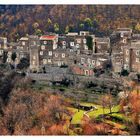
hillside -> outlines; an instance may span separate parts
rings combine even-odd
[[[37,5],[0,5],[0,36],[6,36],[10,39],[13,40],[18,38],[23,35],[36,33],[37,34],[42,34],[49,31],[61,33],[64,33],[70,31],[89,30],[97,35],[108,35],[112,30],[117,28],[118,27],[130,27],[134,29],[136,25],[140,22],[140,10],[139,5]]]

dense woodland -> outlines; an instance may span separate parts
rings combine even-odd
[[[28,34],[36,34],[40,35],[49,31],[59,33],[66,33],[69,31],[71,31],[88,30],[97,35],[98,36],[108,35],[115,29],[119,27],[129,27],[135,30],[135,32],[139,31],[140,27],[139,23],[140,21],[140,10],[139,5],[83,5],[29,5],[0,5],[0,36],[5,36],[9,38],[9,39],[13,41],[17,39],[21,36],[24,36]]]

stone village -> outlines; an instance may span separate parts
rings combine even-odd
[[[6,37],[0,37],[0,63],[2,63],[5,56],[6,60],[5,63],[12,64],[16,67],[19,63],[21,59],[25,58],[29,60],[29,68],[27,69],[27,73],[33,76],[41,75],[40,76],[41,79],[54,80],[58,81],[64,78],[64,77],[68,77],[74,75],[82,76],[91,78],[95,76],[95,72],[101,72],[109,68],[112,72],[118,74],[123,70],[127,70],[129,72],[136,73],[136,74],[140,72],[140,34],[134,34],[131,28],[118,28],[108,37],[97,37],[87,31],[80,31],[80,33],[72,32],[67,33],[69,34],[60,35],[53,33],[48,33],[39,37],[40,36],[30,35],[25,37],[21,37],[17,42],[8,42]],[[11,57],[13,53],[16,53],[16,58],[14,62]],[[56,76],[54,78],[52,74]]]

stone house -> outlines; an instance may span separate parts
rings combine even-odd
[[[39,50],[40,44],[38,36],[29,36],[29,46],[30,60],[30,71],[34,72],[38,72],[39,70]]]
[[[93,75],[94,73],[94,68],[100,69],[105,68],[106,65],[109,59],[109,56],[108,55],[96,54],[89,55],[83,54],[79,54],[81,55],[77,55],[77,63],[71,66],[71,67],[73,71],[73,73],[77,74],[86,75]]]
[[[77,51],[78,49],[80,53],[83,53],[88,54],[93,52],[95,43],[95,36],[94,35],[90,35],[86,36],[86,34],[84,35],[79,35],[75,36],[75,44]],[[90,42],[93,43],[90,45],[93,45],[89,47],[87,43],[90,38]]]
[[[5,51],[7,54],[7,58],[6,62],[10,64],[12,64],[13,63],[12,58],[12,54],[14,53],[18,54],[16,53],[17,49],[17,46],[20,45],[16,42],[10,42],[12,43],[7,43],[7,49]],[[16,58],[14,63],[17,64],[19,63],[18,56],[17,54],[17,58]]]
[[[94,71],[93,68],[82,66],[84,65],[74,65],[70,66],[72,73],[78,75],[82,75],[85,76],[83,75],[88,76],[93,76],[94,75]]]
[[[123,67],[123,53],[122,52],[120,53],[113,53],[111,57],[112,69],[115,73],[120,73],[122,71]]]
[[[3,60],[3,56],[4,52],[7,48],[7,38],[1,37],[0,38],[0,62],[4,61]]]
[[[17,57],[16,59],[17,63],[18,64],[22,58],[26,58],[29,59],[29,38],[27,37],[24,37],[20,38],[20,39],[17,44],[17,46],[15,50]]]
[[[95,46],[94,53],[109,53],[110,45],[110,38],[106,37],[101,37],[103,38],[99,37],[95,37]]]
[[[55,49],[53,55],[53,65],[56,66],[60,66],[67,65],[68,67],[68,63],[69,53],[67,53],[67,50],[62,48],[57,48],[59,49]]]
[[[127,47],[124,48],[123,55],[123,60],[124,66],[123,64],[124,69],[128,70],[130,72],[140,72],[140,44],[133,44],[132,42],[131,46]]]
[[[40,37],[39,42],[40,40],[39,55],[39,64],[42,66],[47,65],[45,64],[52,65],[53,63],[53,51],[57,48],[58,42],[58,36],[55,34],[51,34],[49,35],[44,35]]]
[[[59,35],[58,38],[58,46],[56,47],[64,49],[68,48],[67,38],[66,35]]]
[[[113,32],[113,33],[110,37],[111,46],[112,52],[113,53],[118,53],[123,52],[123,47],[126,46],[130,45],[131,41],[132,33],[132,29],[128,28],[118,28],[117,30]]]

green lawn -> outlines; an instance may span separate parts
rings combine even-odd
[[[78,109],[74,108],[68,108],[70,111],[74,113],[73,118],[71,122],[73,124],[80,124],[83,117],[83,115],[85,111],[81,110],[80,109],[78,113]],[[94,104],[90,103],[80,103],[81,105],[90,106],[94,106],[98,108],[98,110],[95,110],[88,113],[89,117],[93,118],[91,117],[97,117],[102,114],[103,114],[103,110],[101,106],[99,105]],[[115,106],[112,108],[112,112],[118,112],[119,110],[119,106]],[[105,114],[106,114],[110,113],[109,109],[105,109]]]
[[[71,122],[73,124],[80,124],[83,117],[84,111],[83,110],[79,110],[79,113],[78,110],[79,109],[68,107],[68,111],[69,109],[72,113],[73,111],[73,118]]]
[[[89,116],[92,117],[97,117],[102,114],[103,114],[103,110],[101,106],[97,105],[96,108],[97,106],[98,110],[94,110],[94,111],[88,113]],[[119,110],[119,106],[115,106],[112,108],[112,112],[118,112]],[[104,109],[105,114],[111,113],[110,112],[110,111],[107,107],[106,109]]]
[[[75,113],[71,122],[73,124],[80,124],[84,114],[84,111],[80,110],[79,109],[79,113],[77,110],[77,113]]]

